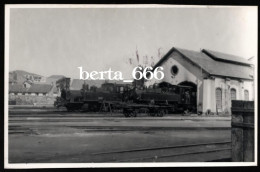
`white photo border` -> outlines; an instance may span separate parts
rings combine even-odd
[[[49,168],[79,168],[90,167],[105,168],[112,167],[110,168],[121,167],[204,167],[223,166],[227,167],[242,166],[257,166],[258,138],[258,115],[257,117],[258,109],[257,103],[258,101],[258,78],[257,73],[258,65],[258,58],[256,58],[255,75],[254,87],[255,95],[255,131],[255,135],[254,139],[255,143],[255,162],[184,162],[148,163],[9,163],[8,144],[9,139],[8,134],[8,116],[9,118],[8,110],[8,106],[9,74],[9,49],[10,13],[10,9],[15,8],[238,8],[249,7],[249,6],[228,6],[208,5],[162,5],[152,4],[148,5],[143,4],[133,5],[98,5],[94,4],[92,5],[80,4],[76,5],[64,4],[6,4],[5,7],[5,59],[5,70],[4,77],[5,75],[4,91],[4,131],[4,168],[13,169],[26,169]],[[257,8],[257,6],[251,6],[250,7]]]

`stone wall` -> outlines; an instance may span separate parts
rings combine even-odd
[[[37,105],[50,105],[52,104],[53,106],[55,99],[55,97],[51,96],[40,96],[24,95],[9,95],[9,101],[16,101],[16,105],[32,105],[36,104]]]

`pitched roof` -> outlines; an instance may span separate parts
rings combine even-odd
[[[23,75],[29,75],[43,77],[41,75],[29,72],[22,70],[14,70],[16,71],[11,71],[16,73],[17,73],[17,74],[25,76]]]
[[[13,73],[10,75],[14,75],[12,76],[16,78],[14,78],[17,82],[18,83],[22,83],[27,80],[26,77],[26,75],[30,75],[36,77],[43,77],[43,76],[36,74],[21,70],[15,70],[10,72]]]
[[[53,93],[56,93],[57,95],[58,91],[58,90],[56,86],[53,88]]]
[[[84,82],[84,80],[77,79],[73,79],[70,87],[70,90],[81,90],[83,86]],[[85,80],[85,82],[88,86],[89,84],[89,87],[94,86],[99,87],[97,88],[101,87],[102,84],[106,82],[105,81],[106,80]],[[127,84],[122,81],[112,81],[111,80],[107,81],[106,83],[121,84]]]
[[[246,59],[241,57],[229,54],[219,52],[210,50],[203,49],[202,52],[206,54],[210,57],[214,59],[215,60],[220,61],[229,62],[237,64],[247,65],[251,65],[252,63]]]
[[[26,91],[29,93],[46,93],[50,92],[53,86],[48,84],[32,84],[32,86]]]
[[[62,78],[66,78],[62,75],[51,75],[51,76],[46,78],[46,82],[47,84],[51,84],[55,85],[57,83],[55,82]]]
[[[28,89],[24,88],[22,84],[16,84],[12,85],[9,85],[9,92],[12,93],[22,93],[26,92],[26,90]]]
[[[110,80],[106,83],[111,83],[120,85],[133,84],[131,82],[129,83],[130,82],[127,83],[122,80]]]
[[[217,61],[205,54],[204,53],[195,51],[177,48],[173,47],[154,67],[155,68],[160,65],[175,51],[179,53],[195,64],[199,67],[201,67],[203,70],[212,75],[222,76],[231,77],[235,78],[248,79],[252,80],[253,71],[252,67],[243,65],[234,64],[221,61]]]
[[[84,85],[84,80],[77,79],[73,79],[70,87],[70,90],[78,90],[82,89],[83,83]],[[105,81],[101,80],[85,80],[85,83],[89,85],[89,87],[92,86],[100,87]]]
[[[51,86],[51,84],[55,85],[57,80],[59,79],[51,78],[47,78],[45,84],[50,84]]]
[[[71,85],[70,86],[70,90],[78,90],[82,89],[82,85],[84,84],[84,80],[77,79],[73,79]]]
[[[56,79],[65,78],[65,76],[63,75],[52,75],[47,78],[55,78]]]

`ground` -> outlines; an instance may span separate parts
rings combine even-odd
[[[201,117],[197,116],[193,117],[177,115],[170,115],[163,117],[152,117],[142,116],[135,118],[126,118],[121,114],[84,114],[80,113],[61,114],[57,113],[49,114],[18,114],[9,116],[9,163],[54,163],[107,162],[119,162],[123,161],[130,162],[181,162],[208,161],[230,157],[230,143],[216,146],[217,143],[231,142],[230,117]],[[207,145],[198,145],[196,144],[215,143]],[[211,152],[204,153],[205,150],[210,150]],[[199,154],[193,151],[202,152]],[[145,150],[148,148],[152,150]]]

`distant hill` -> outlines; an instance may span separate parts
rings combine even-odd
[[[61,79],[62,78],[66,76],[63,75],[52,75],[46,78],[46,82],[47,84],[51,84],[55,85],[57,80]]]
[[[22,70],[13,70],[15,71],[10,71],[9,74],[9,79],[16,81],[18,83],[24,83],[22,82],[26,81],[26,75],[41,77],[44,77],[38,74],[33,73]]]
[[[22,70],[15,70],[10,72],[14,72],[20,75],[30,75],[37,76],[41,76],[41,75],[29,72]]]
[[[52,75],[47,78],[52,78],[59,79],[66,76],[63,75]]]
[[[61,79],[62,78],[66,76],[62,75],[52,75],[48,77],[43,76],[38,74],[33,73],[22,70],[13,70],[15,71],[10,71],[9,74],[9,81],[13,81],[17,83],[18,84],[20,84],[27,80],[26,78],[26,74],[27,75],[35,77],[38,77],[45,78],[43,79],[39,82],[37,82],[39,84],[46,84],[55,85],[57,80]],[[35,82],[36,84],[36,80]]]

